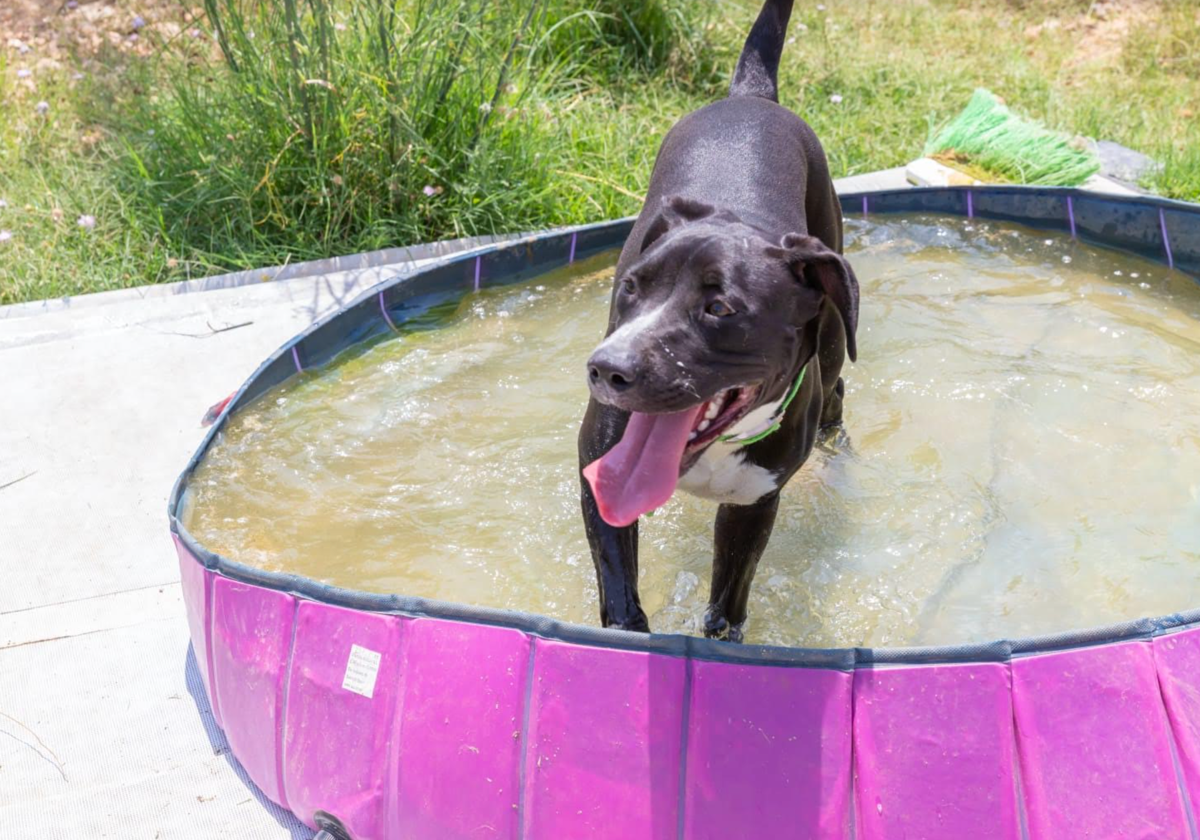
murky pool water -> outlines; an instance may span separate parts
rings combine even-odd
[[[858,365],[847,365],[846,438],[815,455],[785,490],[778,523],[753,587],[747,641],[812,646],[942,644],[1051,632],[1200,606],[1200,285],[1158,265],[1012,225],[919,216],[847,223],[850,254],[863,288]],[[598,621],[594,577],[579,514],[574,440],[587,395],[583,362],[603,333],[613,257],[578,270],[476,295],[446,309],[439,329],[417,328],[347,357],[329,370],[302,375],[235,417],[194,476],[183,523],[206,547],[231,558],[359,589],[410,594],[531,611],[593,625]],[[643,604],[656,631],[697,632],[707,595],[714,504],[680,494],[641,527]]]

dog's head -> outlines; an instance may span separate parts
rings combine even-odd
[[[778,405],[800,367],[802,351],[816,352],[805,332],[815,328],[827,300],[837,309],[844,325],[847,353],[854,360],[858,299],[858,283],[846,260],[813,237],[791,233],[774,242],[733,214],[688,198],[667,197],[643,235],[639,256],[615,278],[608,335],[588,360],[589,385],[596,400],[631,413],[621,439],[613,448],[583,469],[602,517],[611,525],[626,526],[671,497],[678,479],[717,439],[758,408],[770,418],[769,405]]]
[[[845,328],[847,353],[854,360],[859,285],[847,261],[813,237],[794,233],[773,242],[733,214],[691,199],[668,196],[645,232],[639,257],[615,278],[608,335],[588,360],[589,386],[597,401],[639,414],[668,414],[703,405],[687,447],[692,454],[705,447],[756,407],[779,400],[798,371],[805,330],[815,325],[826,298],[838,309]]]

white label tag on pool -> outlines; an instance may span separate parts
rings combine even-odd
[[[352,644],[342,684],[343,689],[372,699],[381,660],[380,653]]]

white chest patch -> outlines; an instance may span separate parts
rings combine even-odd
[[[711,445],[700,458],[679,480],[678,487],[693,495],[722,503],[744,505],[751,504],[779,488],[775,473],[745,460],[745,452],[741,446],[718,442]]]

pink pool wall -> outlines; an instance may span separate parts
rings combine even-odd
[[[568,643],[485,624],[354,611],[239,582],[209,571],[177,540],[188,620],[197,661],[216,717],[237,758],[261,792],[311,825],[318,808],[339,817],[355,840],[642,838],[941,838],[1185,840],[1194,837],[1192,804],[1200,794],[1200,630],[990,663],[832,669],[736,664]]]

